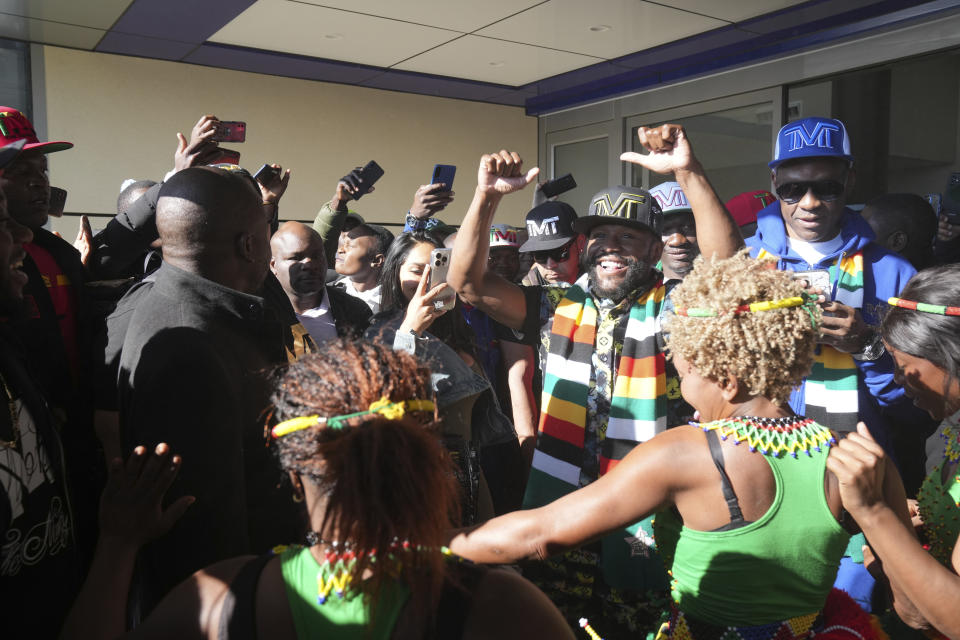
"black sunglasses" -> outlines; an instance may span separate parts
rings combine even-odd
[[[560,247],[552,250],[540,251],[533,251],[533,256],[534,262],[540,264],[546,264],[550,258],[555,262],[560,263],[568,259],[570,255],[572,244],[572,242]]]
[[[811,189],[816,199],[827,202],[836,200],[843,195],[845,188],[845,183],[833,180],[826,180],[822,181],[800,182],[788,182],[776,187],[776,192],[779,198],[788,204],[797,204]]]

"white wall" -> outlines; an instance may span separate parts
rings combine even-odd
[[[247,143],[222,145],[242,152],[241,164],[253,173],[263,162],[276,162],[292,169],[292,181],[281,205],[281,218],[312,220],[320,204],[331,197],[337,180],[351,169],[374,158],[386,171],[375,190],[352,207],[370,221],[402,221],[416,187],[429,181],[434,163],[457,164],[456,201],[439,217],[449,223],[460,223],[472,195],[480,155],[505,148],[518,151],[532,166],[537,160],[537,121],[518,108],[295,79],[45,46],[43,50],[47,139],[72,141],[75,149],[50,155],[51,184],[68,189],[67,212],[113,213],[121,182],[127,178],[160,180],[171,167],[177,131],[187,134],[202,113],[212,113],[225,120],[245,120],[248,124]],[[532,198],[526,193],[504,199],[498,221],[520,225]],[[76,217],[54,220],[53,227],[72,241],[76,228]],[[105,220],[93,220],[95,228],[104,226]]]

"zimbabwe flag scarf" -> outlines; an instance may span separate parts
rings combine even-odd
[[[542,506],[578,489],[584,450],[587,401],[597,329],[598,312],[588,290],[576,283],[568,289],[555,310],[545,371],[538,439],[524,501],[525,509]],[[638,444],[666,429],[666,385],[664,356],[657,344],[657,316],[665,296],[663,282],[659,282],[630,305],[622,352],[616,369],[608,423],[600,444],[600,475],[607,473]],[[652,527],[649,518],[601,539],[601,565],[605,579],[610,586],[629,588],[661,588],[666,582],[663,565],[652,549],[638,549],[638,542],[652,548]]]
[[[832,429],[844,432],[855,431],[858,419],[858,369],[851,355],[827,345],[818,345],[814,358],[813,368],[798,392],[804,400],[805,407],[804,415]],[[842,254],[829,268],[833,300],[857,309],[862,309],[864,280],[862,250],[849,255]],[[777,256],[761,249],[756,258],[778,260]]]

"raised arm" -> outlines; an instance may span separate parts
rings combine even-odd
[[[698,241],[701,253],[707,257],[714,255],[719,258],[728,258],[745,245],[738,227],[709,182],[702,166],[695,156],[682,126],[674,124],[665,124],[655,128],[639,127],[638,132],[639,141],[650,152],[646,155],[627,151],[620,156],[621,160],[637,164],[657,173],[666,174],[672,173],[686,196],[695,217]]]
[[[611,471],[594,482],[541,508],[512,512],[456,534],[448,545],[454,552],[476,562],[489,563],[511,563],[525,558],[540,559],[574,548],[600,537],[606,533],[637,522],[667,503],[672,503],[677,492],[692,487],[690,470],[697,465],[683,465],[684,457],[691,447],[690,435],[678,429],[664,433],[636,447]],[[644,487],[643,491],[636,491],[636,487]]]
[[[466,302],[481,309],[497,321],[513,329],[521,329],[526,315],[525,298],[520,287],[486,270],[489,247],[489,230],[498,205],[503,196],[522,189],[534,179],[539,172],[537,167],[522,174],[522,161],[517,153],[503,150],[498,153],[485,155],[481,158],[476,191],[457,235],[447,281]]]
[[[914,534],[906,507],[906,499],[895,468],[872,437],[864,424],[860,422],[857,433],[852,433],[831,451],[827,464],[829,470],[837,476],[844,508],[853,516],[863,531],[875,553],[882,562],[884,572],[890,582],[894,597],[894,606],[899,616],[913,628],[926,628],[932,626],[950,638],[960,638],[960,577],[956,574],[960,563],[960,552],[955,544],[952,556],[953,571],[944,567],[922,547]]]

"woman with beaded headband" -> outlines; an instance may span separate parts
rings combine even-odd
[[[672,562],[673,604],[658,637],[678,640],[740,637],[755,640],[819,637],[874,637],[873,620],[848,596],[831,588],[848,540],[836,478],[824,471],[828,450],[836,442],[829,428],[789,412],[786,402],[791,390],[811,371],[821,315],[815,302],[791,276],[741,254],[726,260],[698,260],[692,272],[672,293],[677,315],[666,324],[668,346],[680,374],[682,395],[699,413],[702,422],[667,430],[636,447],[613,469],[597,481],[542,508],[509,514],[457,534],[449,544],[455,552],[479,562],[510,562],[522,558],[538,559],[572,548],[656,512],[655,535],[657,550]],[[624,540],[633,553],[647,553],[654,540],[640,532]],[[903,490],[891,481],[886,488],[892,503],[903,504]],[[603,620],[592,616],[590,622],[602,636]]]
[[[896,362],[896,378],[917,405],[942,421],[941,432],[944,443],[944,460],[928,474],[918,494],[918,508],[914,518],[915,528],[902,524],[896,514],[879,496],[880,488],[896,471],[863,424],[830,455],[828,466],[840,480],[840,489],[845,505],[861,526],[899,601],[894,603],[898,614],[908,625],[927,631],[930,636],[960,638],[960,461],[960,293],[960,265],[955,264],[921,271],[908,282],[898,298],[890,298],[891,306],[881,325],[882,340]]]
[[[261,557],[236,557],[204,569],[174,589],[130,636],[174,638],[378,639],[465,638],[489,639],[574,638],[557,610],[538,589],[512,571],[489,570],[464,562],[441,545],[459,510],[451,460],[439,441],[429,370],[408,354],[375,344],[334,342],[279,371],[272,399],[272,445],[302,496],[310,528],[305,546],[279,547]],[[101,541],[90,575],[62,633],[62,638],[113,638],[123,635],[125,602],[130,573],[138,545],[169,525],[169,512],[186,508],[178,502],[165,513],[159,507],[164,464],[174,473],[179,462],[163,446],[152,457],[139,450],[130,460],[118,485],[109,486],[101,503]],[[142,484],[146,499],[134,499]]]

